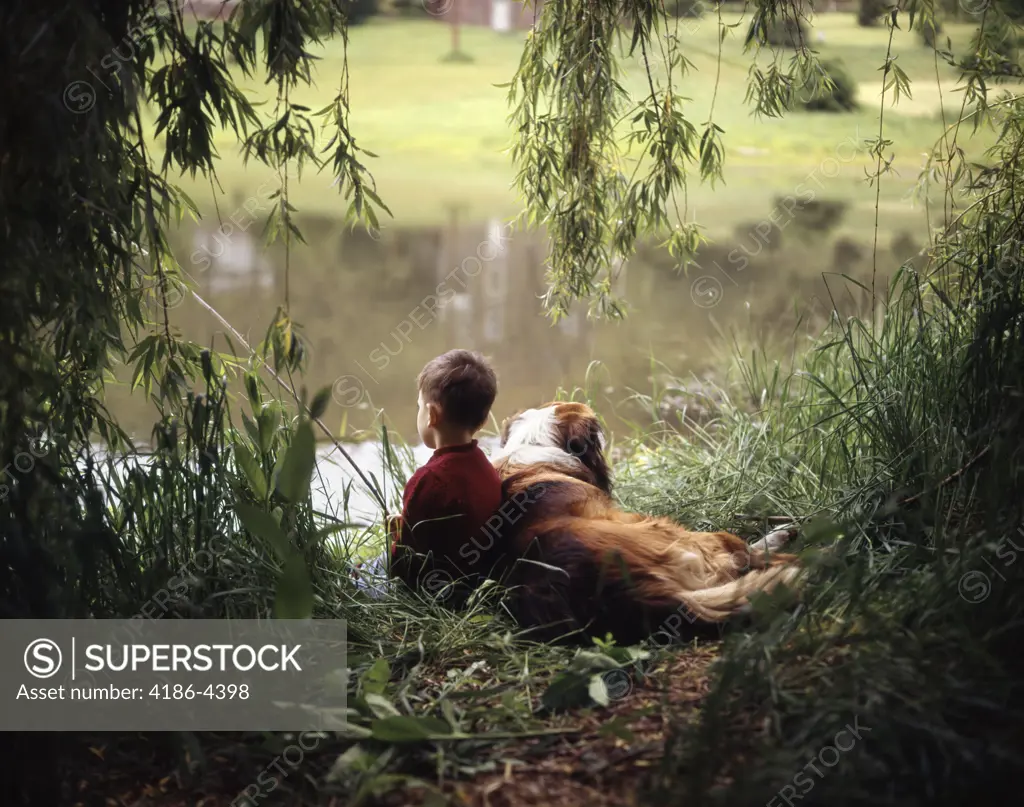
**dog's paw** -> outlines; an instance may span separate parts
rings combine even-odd
[[[797,535],[797,531],[795,525],[790,525],[775,530],[749,545],[751,549],[766,552],[772,552],[777,551],[783,547]]]

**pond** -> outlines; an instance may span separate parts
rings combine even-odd
[[[614,290],[628,301],[628,317],[618,322],[588,320],[584,306],[554,324],[542,312],[547,244],[542,234],[513,231],[504,218],[473,219],[450,207],[442,224],[409,226],[391,223],[375,236],[331,216],[299,216],[298,223],[307,243],[293,245],[287,277],[282,247],[261,245],[262,218],[239,189],[235,207],[220,204],[221,229],[215,212],[172,233],[172,247],[199,295],[255,347],[287,295],[292,317],[299,324],[309,360],[303,383],[312,391],[331,386],[333,399],[323,419],[343,441],[383,420],[405,439],[415,439],[416,375],[428,359],[456,346],[478,350],[491,358],[500,379],[495,418],[552,399],[559,388],[587,387],[613,430],[644,418],[645,410],[630,399],[633,392],[651,395],[667,377],[718,376],[726,359],[728,335],[733,331],[762,344],[791,334],[800,317],[826,315],[833,299],[852,314],[857,307],[839,273],[871,283],[873,234],[848,202],[820,199],[780,217],[780,202],[766,205],[761,219],[714,222],[729,234],[702,248],[696,265],[683,274],[657,243],[645,243],[619,271]],[[878,263],[889,273],[925,243],[920,215],[907,206],[899,215],[888,215],[878,234]],[[228,349],[224,326],[188,294],[172,297],[171,323],[187,337],[220,350]],[[151,405],[122,386],[109,389],[108,404],[129,432],[145,444],[155,419]]]

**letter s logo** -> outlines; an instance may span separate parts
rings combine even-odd
[[[27,646],[24,656],[24,661],[27,671],[36,678],[43,679],[50,678],[59,671],[62,661],[62,655],[60,649],[55,642],[49,639],[41,638],[33,641]]]

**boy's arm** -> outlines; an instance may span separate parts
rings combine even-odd
[[[403,509],[401,514],[389,516],[386,525],[387,533],[391,543],[392,557],[395,553],[400,544],[416,550],[420,529],[414,531],[413,528],[421,518],[420,514],[426,504],[429,508],[430,471],[425,466],[416,471],[407,483],[403,495]]]
[[[415,590],[422,576],[438,568],[447,569],[452,559],[446,556],[451,551],[451,533],[461,513],[448,513],[453,508],[443,480],[433,469],[423,467],[410,481],[406,488],[402,515],[389,520],[395,531],[393,535],[392,573]]]
[[[388,535],[391,541],[391,573],[402,580],[411,587],[415,589],[423,559],[417,560],[417,554],[426,554],[425,543],[428,524],[417,524],[422,518],[424,507],[429,508],[430,472],[425,467],[418,470],[408,481],[403,496],[403,510],[401,514],[389,517],[387,524]]]

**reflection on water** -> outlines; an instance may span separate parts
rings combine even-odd
[[[652,358],[680,376],[711,371],[717,353],[707,347],[733,324],[755,333],[790,333],[799,310],[829,310],[822,272],[845,272],[861,278],[871,277],[871,235],[860,241],[836,234],[843,217],[831,208],[807,212],[807,221],[785,221],[785,226],[738,222],[734,242],[706,246],[687,276],[675,271],[673,260],[654,244],[646,244],[618,273],[615,291],[629,302],[630,314],[622,323],[589,321],[582,306],[553,326],[541,311],[547,245],[540,234],[513,233],[502,220],[467,221],[454,209],[443,227],[390,227],[376,237],[330,217],[298,218],[307,245],[293,244],[288,292],[291,315],[301,326],[311,359],[304,383],[312,390],[333,385],[335,398],[323,419],[334,429],[368,427],[381,407],[391,425],[406,437],[414,436],[415,378],[426,360],[455,346],[478,350],[491,357],[500,378],[496,418],[551,398],[557,388],[583,386],[592,360],[604,365],[592,387],[608,403],[602,412],[616,426],[612,406],[626,400],[630,389],[651,392]],[[188,222],[172,235],[172,246],[199,293],[255,347],[285,296],[284,254],[280,245],[265,250],[261,238],[262,218],[232,215],[219,230],[215,212],[198,224]],[[222,326],[189,296],[171,312],[172,321],[185,336],[221,350],[227,347]],[[150,404],[115,387],[108,395],[111,408],[130,432],[145,441],[154,420]],[[880,266],[893,267],[919,247],[906,233],[880,232]]]
[[[209,270],[206,287],[212,295],[241,291],[254,287],[273,288],[275,284],[274,271],[269,257],[261,251],[259,243],[246,231],[232,237],[226,236],[217,230],[201,226],[194,230],[190,255],[195,256],[198,263],[194,262],[195,271],[189,273],[194,276]]]

